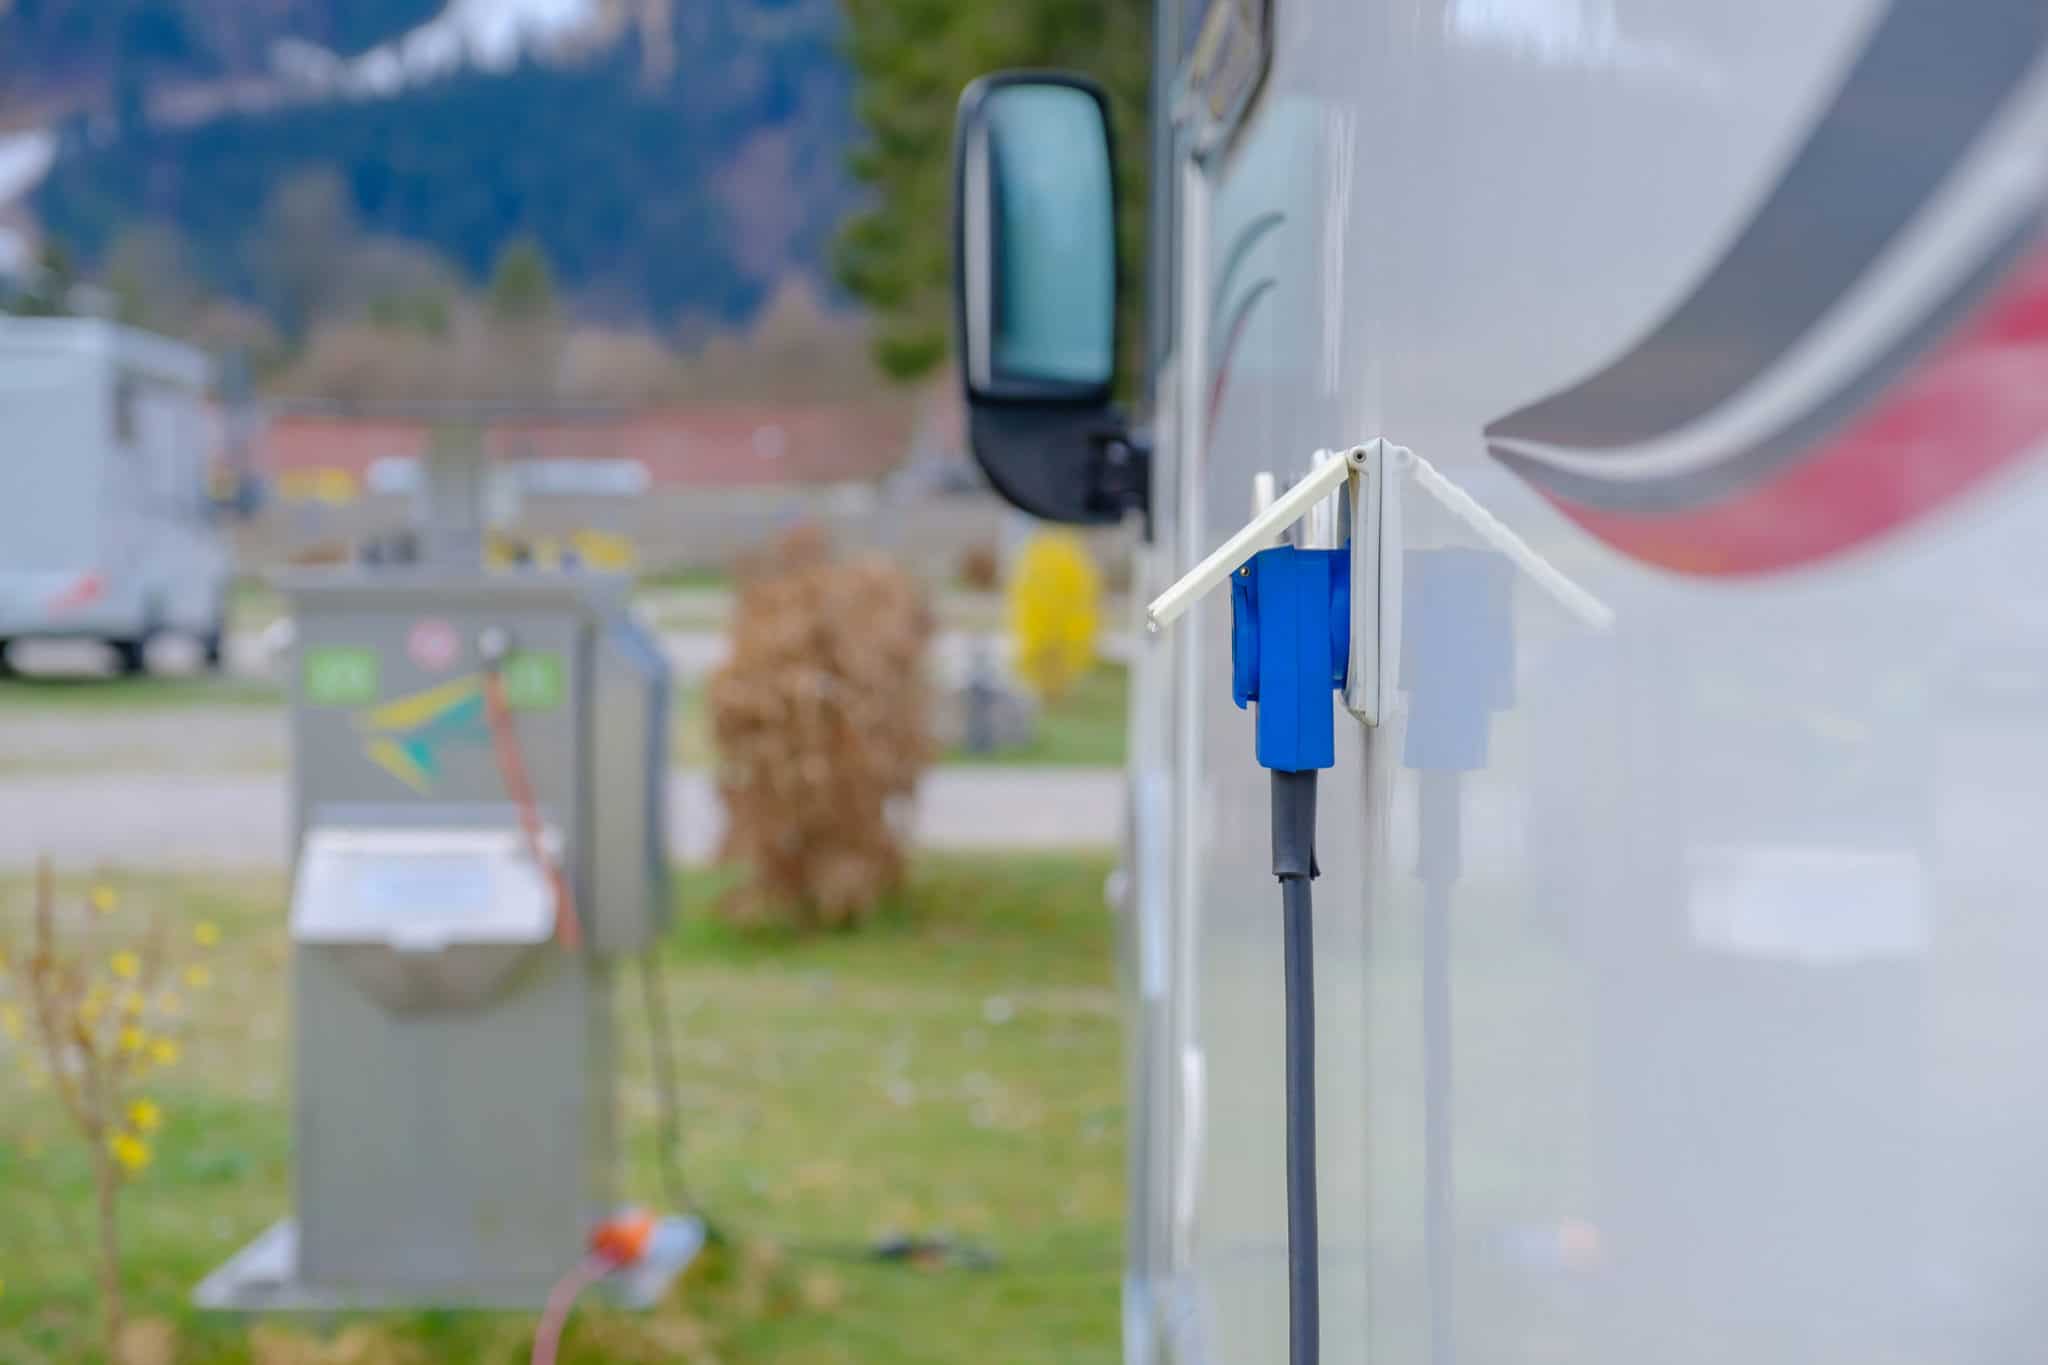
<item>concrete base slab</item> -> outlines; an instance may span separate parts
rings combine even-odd
[[[297,1227],[291,1218],[272,1225],[203,1280],[192,1295],[195,1306],[206,1310],[254,1313],[323,1313],[383,1311],[405,1309],[457,1309],[540,1310],[546,1290],[537,1296],[531,1287],[321,1285],[304,1282],[297,1274]],[[638,1263],[609,1276],[599,1289],[614,1305],[645,1311],[657,1304],[705,1246],[705,1229],[696,1218],[672,1216],[662,1219],[647,1255]]]

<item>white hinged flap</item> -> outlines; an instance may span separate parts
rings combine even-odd
[[[296,941],[310,944],[387,946],[405,952],[432,952],[462,944],[537,944],[554,933],[554,907],[547,877],[528,855],[520,832],[513,828],[438,829],[316,828],[305,837],[294,889],[290,931]],[[560,840],[549,830],[546,842],[555,847]]]

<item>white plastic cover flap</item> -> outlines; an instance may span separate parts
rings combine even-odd
[[[431,952],[462,944],[537,944],[553,934],[555,914],[547,877],[527,854],[521,834],[515,829],[393,829],[325,828],[309,832],[300,858],[290,923],[294,940],[308,944],[381,945],[408,952]],[[551,848],[558,842],[550,830],[547,841]]]

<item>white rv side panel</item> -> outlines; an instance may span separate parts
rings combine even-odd
[[[1381,727],[1346,725],[1323,794],[1316,906],[1324,1361],[1337,1365],[2030,1363],[2047,1339],[2047,1149],[2048,873],[2032,833],[2048,821],[2048,469],[2032,400],[2048,362],[2048,307],[2033,256],[2048,134],[2048,16],[2020,0],[1429,0],[1419,4],[1275,0],[1275,57],[1250,116],[1181,204],[1206,230],[1184,236],[1179,317],[1202,316],[1203,345],[1180,347],[1176,568],[1191,565],[1247,518],[1254,473],[1303,474],[1313,453],[1382,436],[1411,447],[1617,618],[1597,631],[1422,488],[1403,497],[1400,662]],[[1182,1362],[1269,1362],[1286,1358],[1280,930],[1250,719],[1230,704],[1226,604],[1199,607],[1184,645],[1193,738],[1180,773],[1191,866],[1177,879],[1191,1051],[1202,1058],[1199,1161],[1171,1221],[1189,1230]]]
[[[94,565],[100,552],[100,518],[110,398],[106,357],[88,348],[12,345],[5,331],[0,331],[0,466],[0,575],[64,574]]]

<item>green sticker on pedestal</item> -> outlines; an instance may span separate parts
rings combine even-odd
[[[308,703],[317,706],[358,706],[375,702],[379,696],[381,680],[380,656],[375,649],[356,646],[319,646],[306,650],[302,667],[303,692]]]
[[[527,710],[551,709],[561,704],[564,692],[563,660],[559,654],[514,652],[504,660],[502,673],[507,704],[516,709]]]

